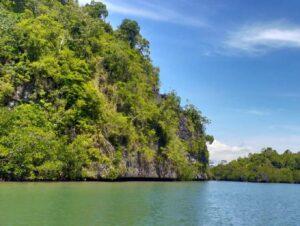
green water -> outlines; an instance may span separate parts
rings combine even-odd
[[[37,226],[50,225],[57,226],[64,225],[71,226],[84,225],[88,226],[97,225],[188,225],[300,225],[300,185],[284,184],[266,184],[223,182],[146,182],[101,183],[0,183],[0,225],[6,226],[23,225]]]

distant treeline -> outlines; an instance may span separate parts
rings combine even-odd
[[[300,183],[300,152],[294,153],[288,150],[282,154],[278,154],[277,151],[271,148],[265,148],[261,153],[251,154],[245,158],[240,158],[231,162],[227,164],[221,164],[211,169],[212,178],[218,180],[238,181],[261,182],[270,182],[293,183]]]

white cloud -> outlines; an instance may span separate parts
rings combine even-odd
[[[246,146],[233,146],[225,144],[217,140],[216,140],[210,145],[208,145],[208,149],[210,154],[210,159],[213,161],[220,162],[221,160],[225,160],[230,161],[239,157],[245,157],[251,152],[251,148]]]
[[[120,14],[127,16],[133,16],[147,19],[156,21],[172,23],[176,24],[189,26],[196,27],[206,27],[207,25],[205,22],[200,20],[201,19],[191,17],[171,10],[160,7],[149,2],[138,1],[136,4],[129,4],[124,1],[112,0],[104,0],[103,2],[107,5],[108,11]],[[91,1],[88,0],[79,0],[80,4],[85,4]]]
[[[236,159],[240,157],[247,157],[249,153],[259,153],[263,148],[270,147],[276,149],[278,153],[282,153],[288,149],[294,152],[298,152],[300,148],[300,135],[293,135],[281,136],[283,135],[274,134],[272,135],[266,135],[250,136],[241,140],[237,137],[231,138],[234,140],[227,139],[228,142],[233,143],[242,143],[242,145],[232,145],[226,144],[218,140],[215,140],[212,145],[208,145],[208,149],[210,154],[210,159],[215,162],[220,162],[221,160],[225,160],[230,161]],[[299,127],[295,126],[282,126],[278,127],[278,126],[271,127],[271,129],[278,129],[282,130],[284,128],[288,130],[293,130],[297,131],[297,134],[299,133]]]
[[[276,23],[264,24],[258,24],[245,26],[230,34],[225,42],[225,46],[243,52],[257,54],[265,53],[265,52],[276,49],[289,48],[300,48],[300,26],[291,25],[284,23],[280,23]]]

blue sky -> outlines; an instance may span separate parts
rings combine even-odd
[[[257,151],[264,147],[271,146],[281,151],[288,149],[299,152],[300,146],[300,88],[300,16],[299,12],[300,1],[296,0],[283,1],[277,0],[268,1],[242,0],[221,1],[215,0],[148,0],[106,0],[110,15],[107,19],[114,27],[118,26],[124,18],[134,19],[140,24],[142,34],[151,42],[151,56],[155,65],[160,67],[161,89],[163,93],[174,89],[182,99],[183,103],[189,102],[194,104],[211,120],[211,124],[207,127],[207,132],[215,136],[216,141],[210,148],[212,160],[228,159],[228,160]],[[80,0],[81,5],[89,0]]]

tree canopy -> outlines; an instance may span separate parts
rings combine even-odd
[[[211,169],[212,174],[214,179],[221,180],[246,181],[257,182],[275,182],[296,183],[300,183],[300,152],[296,153],[293,153],[288,150],[281,154],[278,154],[277,151],[271,148],[265,148],[261,153],[251,154],[246,158],[240,158],[229,163],[224,165],[219,165]]]
[[[90,4],[86,4],[85,8],[84,8],[89,15],[94,18],[104,19],[108,16],[108,12],[105,4],[104,4],[100,2],[96,2],[93,0],[92,0]]]

